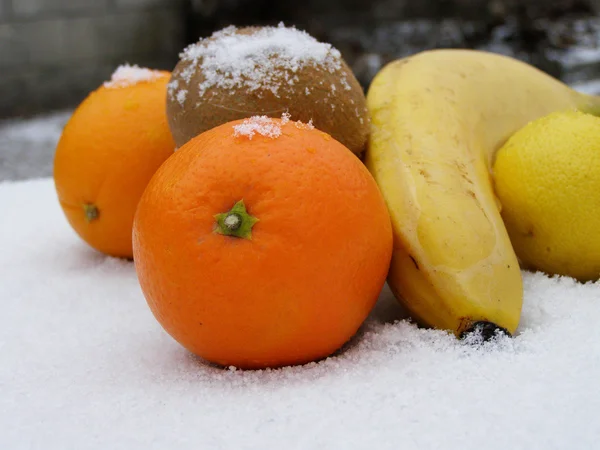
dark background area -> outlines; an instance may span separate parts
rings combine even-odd
[[[447,47],[476,48],[508,54],[527,61],[567,81],[578,81],[560,61],[561,56],[573,47],[595,48],[600,41],[600,23],[597,16],[600,11],[600,1],[588,0],[377,0],[370,1],[352,0],[307,0],[300,2],[288,2],[269,0],[250,0],[196,1],[187,1],[185,41],[189,43],[229,24],[244,25],[260,24],[275,25],[280,21],[305,30],[320,40],[329,42],[339,49],[365,88],[381,65],[393,59],[426,49]],[[580,80],[590,78],[582,74]]]
[[[228,25],[275,25],[281,22],[303,29],[320,40],[329,42],[340,50],[366,90],[374,74],[387,62],[429,48],[476,48],[510,55],[529,62],[572,85],[591,85],[600,78],[600,0],[305,0],[298,2],[261,0],[0,0],[0,117],[26,116],[42,112],[73,107],[110,75],[118,65],[124,63],[172,70],[183,47]]]

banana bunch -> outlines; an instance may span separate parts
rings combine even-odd
[[[380,187],[391,214],[394,232],[394,251],[388,279],[391,290],[417,321],[426,326],[449,330],[459,336],[477,329],[487,338],[500,330],[512,335],[518,326],[521,313],[523,290],[519,264],[500,214],[500,205],[495,195],[491,170],[495,153],[510,136],[528,122],[558,110],[573,108],[600,110],[600,99],[579,93],[532,66],[509,57],[473,50],[444,49],[427,51],[390,63],[378,73],[368,91],[367,102],[372,122],[370,141],[365,156],[365,163]]]

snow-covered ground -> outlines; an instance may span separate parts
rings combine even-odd
[[[162,330],[151,314],[138,285],[133,263],[100,255],[83,244],[69,227],[60,210],[50,176],[52,151],[68,112],[24,122],[6,122],[0,126],[0,178],[46,177],[40,179],[0,182],[0,449],[88,450],[213,449],[379,449],[461,449],[509,449],[578,450],[600,448],[600,283],[580,284],[568,278],[554,278],[524,272],[525,302],[518,336],[482,346],[471,346],[439,331],[419,329],[402,318],[402,311],[386,287],[378,304],[358,336],[338,355],[306,366],[264,371],[223,370],[209,365],[186,352]]]

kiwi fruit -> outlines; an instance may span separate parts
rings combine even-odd
[[[274,27],[227,27],[184,49],[170,79],[167,97],[167,119],[177,146],[181,146],[200,133],[227,122],[253,116],[281,117],[283,113],[288,113],[293,121],[312,122],[314,127],[327,133],[358,155],[365,149],[369,130],[369,118],[363,89],[337,49],[326,43],[320,42],[305,32],[281,25]]]

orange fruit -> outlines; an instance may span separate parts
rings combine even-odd
[[[57,146],[54,161],[54,182],[60,204],[69,223],[82,239],[98,251],[117,257],[132,257],[131,233],[135,209],[142,193],[154,172],[174,151],[175,145],[167,123],[166,114],[166,94],[170,73],[163,71],[151,71],[147,69],[121,67],[113,75],[112,80],[91,93],[76,109],[65,126]]]
[[[133,240],[135,265],[142,290],[155,317],[166,331],[188,350],[213,363],[242,368],[263,368],[305,363],[331,355],[354,335],[374,305],[385,281],[392,253],[392,232],[389,214],[382,196],[369,172],[351,151],[325,133],[296,122],[263,117],[225,123],[195,137],[179,149],[154,175],[140,201],[134,223]]]

